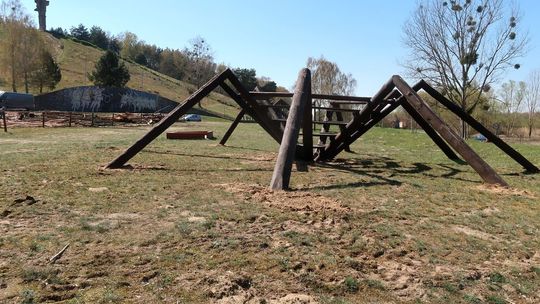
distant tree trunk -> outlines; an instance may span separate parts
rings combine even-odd
[[[26,70],[24,73],[24,77],[25,93],[27,93],[28,95],[29,91],[29,84],[28,73]]]

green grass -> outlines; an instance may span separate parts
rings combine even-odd
[[[9,210],[10,215],[0,218],[0,280],[0,302],[19,303],[31,298],[35,301],[61,298],[74,303],[151,302],[214,303],[220,297],[253,295],[262,299],[275,299],[291,294],[307,294],[323,303],[419,302],[428,303],[499,303],[520,301],[523,297],[538,302],[540,281],[538,256],[540,223],[539,176],[524,174],[521,167],[502,154],[491,144],[469,142],[511,185],[511,189],[484,187],[478,175],[468,166],[449,161],[424,134],[401,130],[375,128],[352,146],[355,154],[342,153],[336,163],[312,165],[308,172],[292,172],[292,193],[273,193],[265,189],[270,181],[278,145],[255,124],[241,124],[225,148],[216,144],[230,124],[216,118],[200,123],[178,123],[172,129],[212,129],[218,141],[170,141],[161,136],[131,161],[132,170],[106,170],[100,169],[146,132],[148,127],[120,128],[19,128],[0,135],[0,211]],[[540,145],[512,144],[535,164],[540,164]],[[70,247],[55,265],[46,265],[48,259],[69,243]],[[13,200],[30,195],[39,201],[33,205],[12,205]]]

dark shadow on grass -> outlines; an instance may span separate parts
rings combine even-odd
[[[465,179],[457,176],[461,173],[465,173],[466,171],[455,168],[450,165],[442,164],[436,165],[448,171],[440,175],[430,174],[429,172],[434,168],[418,161],[411,166],[405,166],[391,158],[382,156],[376,157],[368,157],[370,158],[358,159],[339,159],[333,162],[316,164],[315,166],[351,173],[360,176],[364,176],[374,180],[373,181],[344,183],[344,184],[327,185],[313,188],[323,190],[351,188],[354,187],[365,187],[385,185],[396,186],[402,185],[408,176],[413,175],[419,175],[431,178],[441,178],[476,183],[480,181]]]
[[[221,147],[224,147],[234,149],[240,150],[255,151],[264,152],[268,153],[272,152],[272,151],[260,149],[254,148],[242,147],[236,146],[235,146],[226,145]]]
[[[123,166],[119,168],[109,169],[104,168],[104,170],[119,170],[138,171],[144,170],[153,171],[168,171],[171,169],[169,168],[168,168],[160,166],[150,166],[138,165],[134,165],[126,164],[128,165],[123,165]]]
[[[142,150],[145,153],[157,154],[166,155],[171,155],[178,156],[191,157],[208,158],[215,159],[236,160],[240,160],[267,162],[274,162],[274,159],[267,159],[269,160],[264,159],[252,158],[240,156],[232,156],[212,155],[208,155],[188,153],[184,153],[169,151]]]

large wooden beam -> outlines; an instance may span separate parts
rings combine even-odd
[[[533,164],[521,154],[485,127],[470,115],[464,111],[458,106],[443,95],[423,80],[420,83],[420,87],[427,93],[452,112],[467,123],[473,128],[484,136],[498,147],[510,157],[523,166],[527,171],[535,173],[540,172],[539,168]]]
[[[508,184],[472,149],[467,145],[463,139],[459,136],[439,117],[431,109],[405,81],[398,75],[392,77],[393,81],[395,85],[405,98],[404,102],[408,102],[445,140],[448,144],[452,146],[455,151],[460,154],[463,158],[482,178],[487,183],[492,184],[496,184],[504,186],[508,186]]]
[[[212,78],[209,82],[201,87],[183,102],[174,109],[163,119],[158,123],[147,133],[106,166],[108,169],[120,168],[126,164],[131,159],[179,119],[184,114],[213,90],[230,75],[226,72],[231,70],[227,70]]]
[[[246,110],[242,109],[237,116],[229,128],[224,135],[219,144],[224,146],[232,134],[239,124],[246,113]]]
[[[311,75],[309,69],[302,69],[299,74],[292,102],[287,120],[287,122],[281,143],[270,186],[271,190],[284,190],[289,189],[289,185],[293,162],[295,157],[299,132],[302,125],[302,121],[304,116],[306,104],[310,102],[309,95],[311,88]]]
[[[302,152],[300,156],[300,159],[307,162],[312,162],[314,157],[313,148],[313,122],[312,103],[311,84],[311,80],[310,76],[303,81],[305,82],[304,87],[306,91],[303,93],[306,95],[305,99],[307,99],[304,106],[303,110],[302,129],[303,138],[302,139],[303,144],[302,148]]]

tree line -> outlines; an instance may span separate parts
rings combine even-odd
[[[29,93],[31,88],[43,92],[43,88],[54,89],[60,81],[62,76],[59,66],[55,61],[47,44],[45,43],[44,38],[36,28],[29,15],[25,13],[19,1],[12,0],[10,1],[3,1],[0,7],[0,67],[0,84],[3,82],[15,92],[19,91],[21,86],[24,88],[24,92]]]
[[[214,60],[212,47],[205,38],[198,36],[190,40],[187,46],[182,49],[163,48],[146,42],[130,31],[115,36],[110,34],[98,26],[86,27],[83,23],[66,30],[60,27],[51,29],[47,31],[57,38],[69,39],[94,46],[114,53],[126,60],[139,64],[168,76],[194,85],[199,88],[217,73],[224,70],[228,67],[223,64],[217,64]],[[267,77],[257,77],[255,69],[249,68],[237,68],[232,69],[249,91],[257,88],[262,91],[273,91],[284,88],[278,88],[277,84]]]

